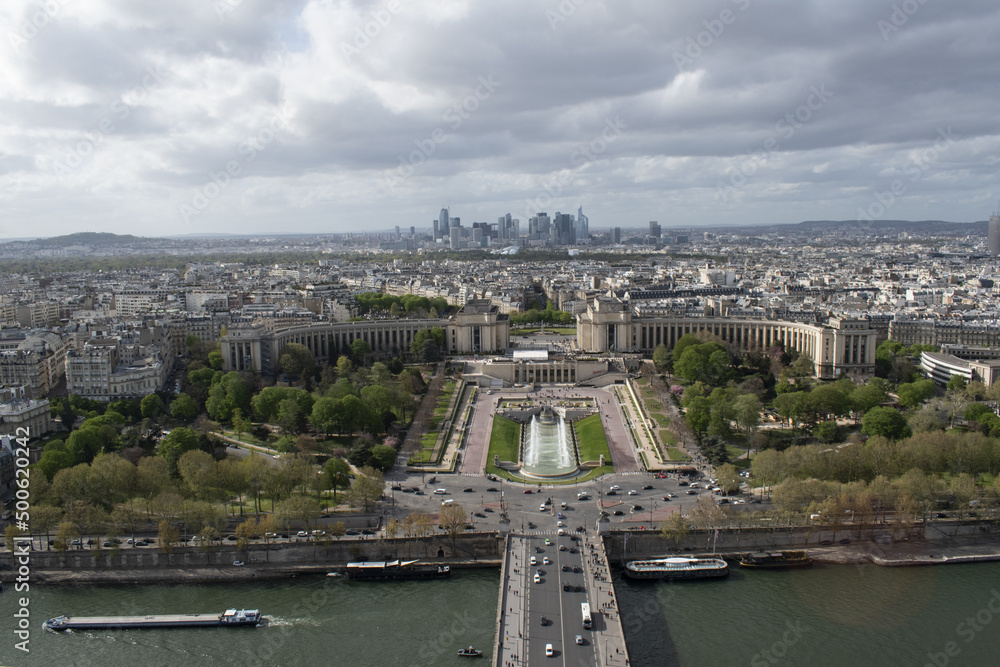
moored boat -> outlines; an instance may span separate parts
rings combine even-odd
[[[729,572],[728,565],[723,559],[713,558],[668,557],[631,561],[625,564],[624,574],[630,578],[638,579],[690,580],[708,578],[717,578],[727,576]]]
[[[749,553],[740,558],[741,567],[765,569],[777,569],[803,567],[810,566],[813,561],[805,551],[797,550],[790,551],[757,553]]]
[[[450,576],[450,567],[446,565],[421,563],[417,560],[404,561],[397,560],[393,561],[376,561],[352,562],[347,564],[346,571],[348,578],[354,580],[383,580],[437,578],[445,578]]]

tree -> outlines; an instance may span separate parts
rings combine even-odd
[[[361,338],[357,338],[349,345],[351,355],[358,364],[363,364],[367,360],[371,353],[371,347],[368,342]]]
[[[731,494],[739,491],[742,480],[736,467],[729,463],[726,463],[715,469],[718,486],[727,494]]]
[[[348,498],[352,505],[363,505],[365,511],[369,511],[374,504],[382,497],[385,483],[382,473],[366,465],[359,470],[349,491]]]
[[[336,371],[338,376],[342,378],[349,377],[353,370],[353,364],[348,356],[342,355],[337,359],[336,366]]]
[[[457,503],[442,507],[439,514],[441,526],[453,540],[463,531],[467,522],[467,517],[466,512],[463,506]]]
[[[733,413],[738,426],[744,430],[748,436],[753,429],[759,424],[761,411],[762,407],[759,400],[755,394],[743,394],[736,398],[733,407]]]
[[[185,423],[189,423],[197,417],[198,413],[198,406],[194,399],[185,392],[176,396],[170,403],[170,413],[173,418]]]
[[[192,430],[185,427],[179,427],[174,429],[167,435],[163,437],[158,447],[158,453],[168,464],[171,471],[176,470],[177,462],[184,453],[199,448],[199,436]]]
[[[934,396],[936,392],[933,381],[928,379],[922,379],[911,383],[900,384],[897,389],[897,393],[900,405],[906,408],[912,408],[917,406],[926,400]]]
[[[258,522],[253,516],[236,526],[235,533],[237,540],[237,548],[241,550],[245,550],[252,539],[259,537],[261,533],[260,527]]]
[[[164,404],[162,398],[155,393],[146,395],[141,401],[140,406],[142,418],[155,419],[164,412]]]
[[[287,525],[295,521],[304,523],[308,531],[320,517],[322,513],[318,504],[313,500],[301,495],[294,495],[276,504],[274,513],[283,524]]]
[[[394,465],[396,458],[396,449],[385,445],[375,445],[370,452],[370,457],[373,467],[382,471],[388,471]]]
[[[327,480],[328,484],[328,488],[332,489],[334,493],[334,502],[336,502],[338,488],[346,488],[350,482],[350,475],[351,469],[347,462],[341,458],[335,457],[327,461],[323,468],[323,474]]]
[[[891,440],[896,440],[909,436],[911,432],[906,420],[896,409],[888,407],[877,407],[867,411],[862,420],[862,433],[871,436],[882,436]]]
[[[887,400],[888,396],[883,381],[878,378],[874,378],[866,384],[857,386],[851,393],[850,398],[852,408],[858,415],[862,415],[872,408],[876,407]]]
[[[160,546],[160,551],[165,554],[169,555],[173,550],[175,545],[178,543],[180,536],[179,530],[169,521],[163,518],[158,525],[158,539]]]
[[[662,372],[666,369],[672,360],[672,356],[667,346],[661,343],[655,347],[652,355],[652,359],[658,370]]]
[[[232,423],[236,436],[237,440],[240,440],[243,433],[247,431],[253,424],[248,419],[244,418],[243,411],[237,406],[233,411],[231,418]]]
[[[690,533],[690,527],[686,519],[679,512],[675,512],[665,521],[661,522],[660,527],[660,532],[661,536],[674,542],[675,548],[679,546],[680,542]]]
[[[967,381],[966,378],[960,375],[952,375],[946,385],[946,389],[950,392],[961,392],[965,390],[967,385]]]
[[[307,377],[314,375],[316,367],[316,362],[315,357],[307,346],[297,343],[287,343],[282,348],[279,357],[278,363],[280,368],[286,373],[290,375],[296,375]]]

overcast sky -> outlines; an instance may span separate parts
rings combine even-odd
[[[444,205],[466,225],[510,213],[523,221],[538,210],[572,212],[582,205],[594,229],[660,222],[665,228],[839,219],[985,220],[1000,199],[1000,4],[993,0],[731,0],[674,2],[626,0],[390,0],[4,0],[0,7],[0,237],[47,236],[87,230],[150,236],[205,232],[334,232],[429,226]]]

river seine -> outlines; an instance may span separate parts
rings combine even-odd
[[[197,585],[34,587],[31,592],[31,654],[15,651],[13,634],[5,629],[0,647],[0,665],[108,666],[339,665],[363,666],[488,664],[457,657],[456,649],[473,644],[491,654],[499,581],[498,570],[457,571],[450,580],[360,584],[318,576],[259,583]],[[807,665],[811,667],[875,665],[995,665],[1000,655],[1000,563],[912,568],[883,568],[872,565],[817,565],[810,569],[786,571],[734,571],[727,579],[679,584],[616,581],[633,667],[741,665]],[[60,614],[91,615],[217,612],[232,607],[261,609],[271,620],[267,626],[254,629],[127,630],[57,634],[41,630],[43,619]],[[0,596],[3,628],[11,628],[15,599],[10,585]]]

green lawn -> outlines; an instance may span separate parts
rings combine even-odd
[[[657,422],[661,428],[668,426],[670,422],[669,418],[663,414],[659,412],[651,412],[650,417]]]
[[[575,422],[574,427],[576,432],[581,461],[599,461],[601,454],[605,456],[606,463],[611,461],[610,453],[604,428],[599,414],[595,414]]]
[[[495,454],[501,461],[510,462],[517,462],[519,457],[519,449],[521,425],[517,422],[501,416],[495,416],[491,436],[488,460],[492,464]]]
[[[658,432],[660,440],[662,443],[669,446],[676,445],[677,441],[675,434],[668,430],[663,429]]]
[[[681,450],[675,447],[667,447],[667,453],[671,461],[678,461],[689,460],[689,457],[684,454]]]

